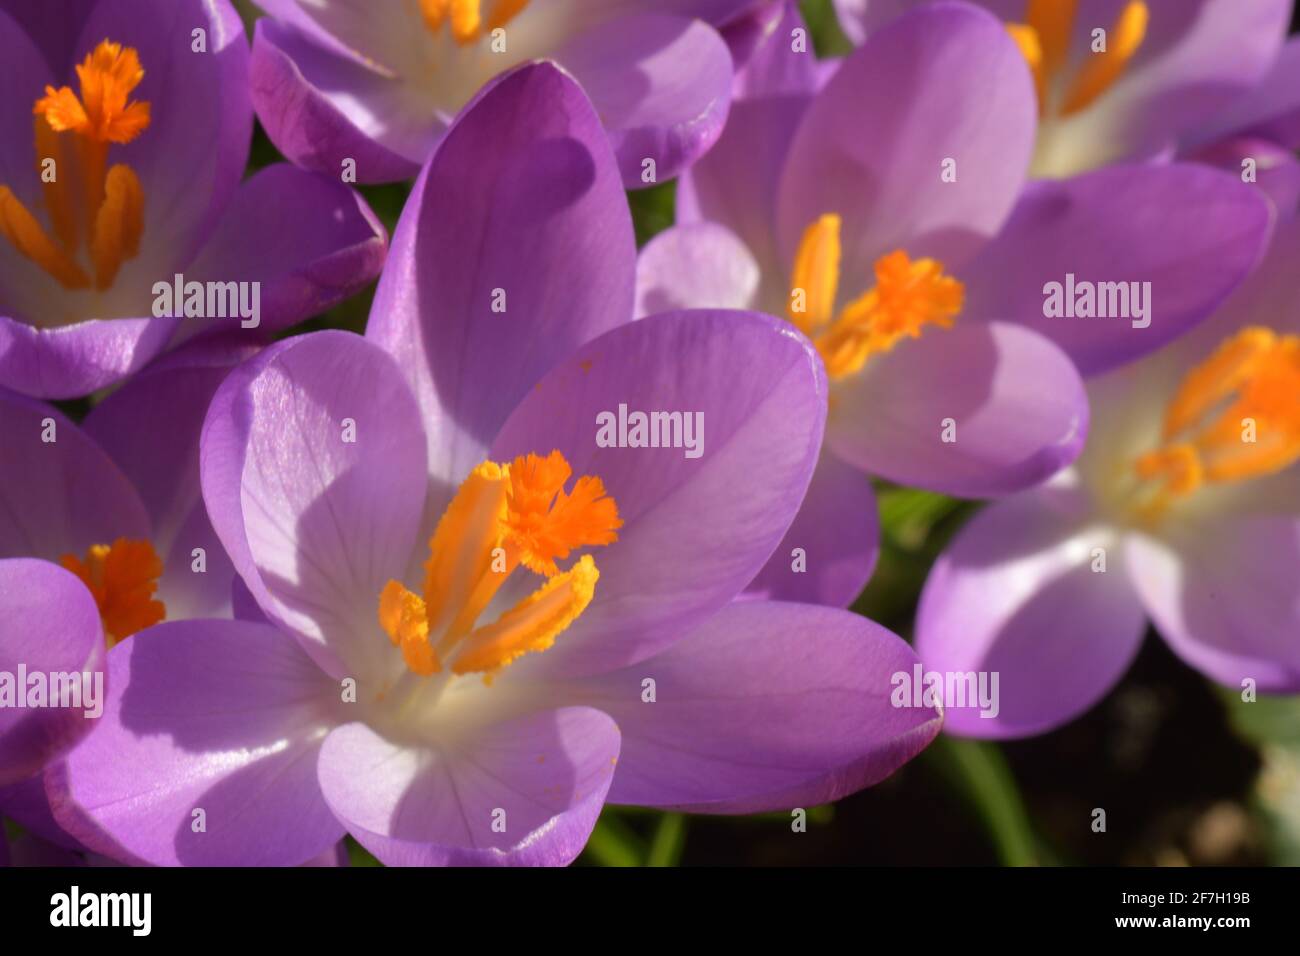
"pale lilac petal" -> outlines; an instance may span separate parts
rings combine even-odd
[[[875,492],[867,475],[823,448],[800,510],[766,566],[747,587],[746,594],[774,600],[803,602],[834,607],[848,607],[857,598],[870,577],[879,553],[879,524]]]
[[[1067,352],[1085,375],[1099,373],[1155,350],[1179,336],[1210,314],[1253,268],[1268,241],[1271,215],[1268,202],[1237,178],[1195,163],[1158,166],[1127,165],[1062,180],[1031,183],[1004,229],[963,275],[967,288],[966,314],[1020,322],[1051,338]],[[1139,319],[1131,301],[1128,317],[1096,318],[1046,316],[1048,283],[1066,284],[1071,273],[1077,282],[1151,282],[1147,316]]]
[[[479,730],[452,749],[390,741],[360,722],[346,725],[330,733],[320,755],[320,785],[331,808],[357,840],[384,863],[395,866],[466,865],[567,865],[580,853],[602,807],[619,755],[619,733],[613,721],[599,711],[571,706],[514,719]]]
[[[881,781],[923,749],[938,734],[943,717],[935,707],[895,707],[891,701],[893,674],[911,673],[917,657],[901,639],[867,619],[839,610],[794,604],[743,602],[727,607],[666,651],[633,666],[580,683],[578,698],[609,714],[618,723],[624,745],[609,800],[613,802],[721,813],[742,813],[810,806],[834,800]],[[653,681],[653,702],[647,702],[647,681]]]
[[[630,214],[614,160],[598,118],[579,86],[551,63],[525,66],[503,77],[466,110],[435,155],[406,203],[374,301],[366,335],[393,355],[418,398],[428,440],[428,463],[433,479],[429,512],[435,520],[457,485],[486,457],[487,448],[510,411],[548,369],[584,341],[631,319],[635,277],[635,246]]]
[[[549,373],[512,414],[493,446],[491,459],[506,462],[518,455],[561,450],[577,475],[598,475],[624,521],[617,542],[592,553],[601,575],[593,602],[549,651],[511,665],[521,676],[538,667],[548,672],[595,673],[642,659],[681,636],[682,632],[731,600],[759,572],[795,516],[818,458],[826,403],[824,372],[814,350],[785,322],[752,313],[692,311],[656,315],[619,328],[584,346]],[[693,452],[682,433],[677,447],[599,447],[597,439],[601,413],[610,414],[606,438],[616,446],[620,404],[630,411],[680,412],[691,419]]]
[[[1043,336],[1008,323],[959,320],[952,329],[928,329],[917,339],[904,340],[887,353],[868,360],[865,369],[834,386],[826,436],[831,449],[843,459],[872,474],[900,483],[964,497],[988,497],[1010,493],[1042,482],[1079,456],[1087,434],[1088,406],[1083,384],[1068,357]]]
[[[156,865],[281,866],[301,864],[342,838],[343,829],[324,803],[316,779],[316,760],[329,727],[343,717],[339,686],[316,667],[292,638],[271,627],[243,622],[195,621],[162,624],[137,634],[110,651],[108,665],[109,700],[95,734],[46,776],[47,789],[59,823],[91,849],[125,862]]]
[[[61,756],[97,727],[93,705],[95,672],[100,672],[99,687],[107,683],[103,677],[104,644],[98,609],[89,591],[76,576],[52,563],[33,559],[0,559],[0,671],[16,682],[20,673],[41,676],[40,684],[48,688],[44,701],[29,699],[29,685],[9,688],[31,706],[6,706],[0,709],[0,786],[11,784],[40,771],[45,764]],[[74,692],[57,675],[74,675],[80,686]],[[90,696],[65,697],[65,692]]]
[[[921,597],[916,626],[916,648],[926,671],[941,674],[997,674],[997,712],[985,717],[979,703],[945,700],[946,729],[958,735],[988,738],[1022,737],[1045,732],[1074,718],[1096,703],[1120,679],[1138,650],[1145,627],[1145,615],[1126,573],[1120,540],[1111,528],[1093,523],[1089,505],[1074,488],[1053,486],[991,504],[964,527],[934,566]]]
[[[674,227],[656,236],[641,250],[637,265],[637,298],[634,313],[637,318],[660,312],[689,308],[747,309],[754,306],[761,276],[758,264],[740,239],[724,226],[709,222],[695,222]]]
[[[1125,543],[1132,580],[1158,630],[1185,661],[1225,686],[1241,691],[1248,679],[1262,692],[1292,694],[1300,692],[1300,520],[1292,515],[1234,515],[1196,523],[1172,539],[1135,535]]]
[[[403,577],[421,523],[425,492],[424,442],[417,408],[392,358],[367,341],[349,333],[327,331],[284,340],[234,372],[216,393],[202,435],[201,470],[204,498],[212,523],[238,571],[267,616],[301,636],[305,648],[333,674],[363,679],[392,664],[391,647],[377,622],[378,597],[388,580]]]

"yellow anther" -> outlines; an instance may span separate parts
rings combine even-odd
[[[488,461],[473,470],[453,498],[431,538],[422,598],[390,580],[380,595],[378,621],[414,672],[424,677],[442,670],[442,661],[450,661],[452,673],[482,672],[488,676],[524,653],[547,649],[591,601],[598,573],[591,557],[584,554],[569,571],[561,571],[556,562],[579,548],[612,544],[622,523],[614,500],[606,495],[600,478],[582,475],[568,492],[564,491],[573,471],[560,451],[547,456],[525,455],[504,466]],[[521,566],[549,579],[540,589],[489,624],[477,623],[509,576]]]
[[[1233,482],[1274,474],[1300,460],[1300,335],[1280,335],[1264,327],[1247,327],[1223,342],[1208,359],[1188,372],[1166,410],[1161,447],[1138,458],[1134,465],[1138,478],[1159,484],[1141,510],[1158,517],[1174,500],[1190,495],[1208,482]]]

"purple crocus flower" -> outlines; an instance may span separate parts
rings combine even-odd
[[[278,148],[297,164],[337,177],[346,162],[361,182],[389,182],[414,176],[445,133],[453,117],[487,80],[520,63],[543,57],[555,60],[581,82],[602,116],[629,189],[669,179],[710,147],[725,123],[733,64],[726,45],[715,29],[758,5],[756,0],[377,0],[259,0],[258,5],[273,17],[258,22],[253,50],[252,94],[259,117]],[[646,160],[654,160],[653,178],[648,175]]]
[[[948,726],[960,734],[983,737],[1018,737],[1046,731],[1084,712],[1118,682],[1137,652],[1149,619],[1180,658],[1225,687],[1284,693],[1300,692],[1300,315],[1297,310],[1300,226],[1294,218],[1280,227],[1260,268],[1213,318],[1157,354],[1088,383],[1093,412],[1089,443],[1075,466],[1048,485],[991,505],[964,528],[937,562],[925,587],[918,616],[917,647],[929,669],[1000,672],[1002,705],[996,719],[982,719],[971,708],[949,708]]]
[[[210,399],[232,365],[252,353],[249,347],[208,338],[178,350],[142,372],[95,407],[80,427],[43,402],[0,390],[0,444],[7,452],[0,460],[0,672],[15,675],[20,664],[32,673],[100,671],[105,650],[160,619],[230,616],[234,569],[208,520],[199,489],[198,437]],[[0,811],[50,842],[70,843],[50,815],[37,772],[97,724],[74,709],[30,710],[0,708],[0,717],[17,729],[0,730]]]
[[[1002,21],[1018,42],[1033,71],[1040,113],[1032,171],[1035,176],[1065,177],[1125,159],[1149,158],[1171,153],[1187,135],[1252,88],[1274,62],[1287,32],[1292,0],[1041,0],[974,0]],[[859,43],[901,13],[934,0],[834,0],[844,32]]]
[[[223,297],[234,282],[250,308],[233,319],[208,321],[267,332],[301,320],[356,291],[378,273],[386,246],[383,231],[361,199],[344,184],[278,163],[242,182],[253,122],[248,90],[249,50],[241,22],[227,0],[52,0],[38,4],[0,0],[0,282],[0,386],[38,397],[61,398],[85,395],[135,372],[174,341],[182,319],[169,317],[200,311],[160,297],[156,284],[220,283]],[[233,308],[204,308],[203,315],[232,315]]]
[[[826,446],[804,508],[756,586],[769,595],[843,605],[855,597],[870,572],[877,535],[868,474],[964,497],[998,496],[1039,483],[1073,459],[1085,438],[1087,410],[1079,374],[1150,351],[1206,316],[1251,267],[1268,227],[1267,204],[1247,187],[1220,172],[1193,165],[1119,168],[1026,188],[1025,173],[1035,136],[1034,92],[1022,57],[1000,23],[974,6],[944,3],[912,10],[873,35],[830,76],[790,38],[803,25],[794,6],[742,74],[727,129],[714,150],[683,176],[678,195],[678,225],[657,237],[641,252],[638,281],[639,313],[684,306],[755,308],[786,316],[814,337],[833,378]],[[1112,322],[1044,320],[1044,284],[1072,273],[1092,280],[1149,279],[1160,296],[1149,327],[1118,334]],[[790,553],[805,549],[809,574],[791,574]]]
[[[110,698],[101,728],[45,779],[58,819],[89,846],[123,861],[294,865],[349,832],[387,864],[564,864],[578,855],[605,801],[741,813],[827,801],[882,779],[938,733],[940,712],[890,706],[890,677],[917,661],[907,644],[870,621],[833,608],[732,600],[762,565],[793,516],[815,464],[827,405],[824,368],[808,341],[772,317],[724,311],[667,314],[630,322],[636,252],[616,162],[598,117],[578,86],[552,64],[531,64],[500,79],[454,124],[419,180],[399,225],[366,338],[327,331],[281,341],[231,374],[214,398],[203,435],[202,482],[209,513],[255,603],[248,620],[162,623],[109,652]],[[599,422],[626,409],[692,418],[695,441],[646,442]],[[718,374],[724,360],[744,362],[745,378]]]

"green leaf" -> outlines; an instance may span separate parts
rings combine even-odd
[[[942,734],[923,754],[933,767],[964,797],[983,823],[1003,865],[1010,866],[1038,866],[1041,861],[1024,803],[1012,774],[998,746],[990,742],[959,739]]]

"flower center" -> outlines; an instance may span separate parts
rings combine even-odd
[[[380,625],[400,650],[409,669],[422,677],[441,672],[446,662],[453,674],[483,673],[486,680],[524,653],[544,651],[590,604],[599,574],[592,558],[585,554],[565,572],[556,563],[578,548],[614,543],[621,523],[615,501],[607,495],[599,477],[580,476],[568,493],[564,489],[573,471],[559,450],[546,457],[529,453],[504,466],[490,461],[479,465],[458,489],[431,538],[422,597],[391,579],[380,594],[378,614]],[[477,622],[498,590],[520,566],[546,579],[540,588],[492,622],[481,625]]]
[[[1038,95],[1040,114],[1066,116],[1084,109],[1106,92],[1123,74],[1127,65],[1144,41],[1149,20],[1149,7],[1141,0],[1131,0],[1125,5],[1108,31],[1105,51],[1092,53],[1085,65],[1071,76],[1066,76],[1070,37],[1076,17],[1078,0],[1028,0],[1024,23],[1008,24],[1008,30],[1020,48],[1031,69]]]
[[[457,45],[463,46],[470,45],[496,29],[504,26],[528,6],[529,0],[491,0],[489,12],[484,16],[484,0],[420,0],[420,11],[427,27],[436,37],[446,26]]]
[[[80,99],[67,85],[57,90],[50,86],[34,105],[37,164],[42,173],[44,204],[53,236],[8,188],[0,184],[0,232],[22,254],[68,289],[110,289],[123,262],[137,255],[144,226],[142,189],[136,173],[126,164],[106,165],[110,144],[128,144],[150,124],[149,103],[127,100],[144,75],[136,50],[104,39],[76,68],[81,92]],[[76,259],[83,240],[87,248],[90,273]]]
[[[97,604],[109,647],[165,619],[165,605],[153,597],[163,570],[163,563],[149,541],[119,538],[110,545],[92,545],[83,559],[69,553],[60,558],[60,564],[79,577],[91,592]]]
[[[841,218],[835,214],[824,214],[805,231],[795,257],[790,301],[787,312],[790,321],[813,340],[832,379],[843,378],[860,370],[872,355],[890,350],[901,338],[918,338],[928,324],[949,328],[962,308],[964,288],[961,282],[945,274],[941,262],[928,258],[913,260],[901,248],[875,260],[875,285],[836,314],[835,305],[839,283]]]
[[[1137,510],[1147,518],[1157,518],[1175,501],[1190,495],[1206,484],[1236,482],[1273,474],[1300,460],[1300,335],[1280,335],[1265,327],[1247,327],[1223,342],[1207,360],[1189,371],[1166,410],[1160,447],[1142,455],[1133,463],[1138,478],[1145,482]]]

